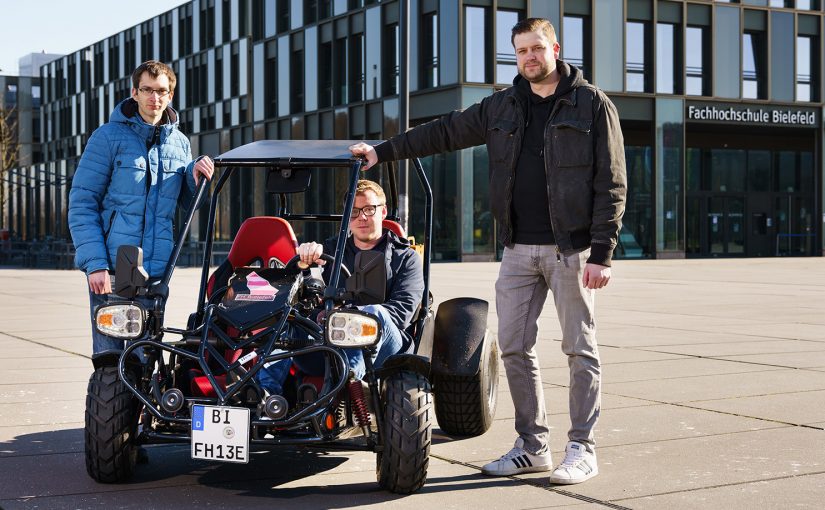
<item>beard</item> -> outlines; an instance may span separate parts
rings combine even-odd
[[[543,63],[535,62],[539,65],[536,67],[532,67],[528,69],[525,65],[520,68],[519,71],[523,78],[532,83],[538,83],[543,81],[550,76],[553,70],[547,62]]]

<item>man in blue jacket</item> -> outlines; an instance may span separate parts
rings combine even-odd
[[[354,267],[355,255],[361,251],[374,250],[384,254],[387,273],[386,298],[383,304],[360,306],[359,308],[376,316],[382,329],[379,342],[372,357],[373,366],[378,369],[389,356],[404,351],[412,345],[412,338],[405,330],[411,324],[422,298],[424,289],[423,262],[407,241],[382,226],[387,214],[385,191],[376,183],[362,178],[357,185],[355,199],[349,226],[351,233],[346,242],[343,257],[343,264],[350,269]],[[259,381],[271,394],[281,394],[283,383],[287,376],[290,363],[285,360],[274,362],[259,372]],[[296,251],[305,265],[325,264],[320,258],[323,253],[334,253],[337,238],[331,238],[322,244],[311,242],[301,244]],[[362,379],[366,371],[362,349],[346,349],[349,366],[356,379]],[[309,355],[296,359],[296,363],[307,373],[317,372],[320,368],[314,367]],[[328,281],[330,276],[325,267],[324,279]]]
[[[69,199],[68,221],[76,252],[76,266],[86,273],[89,286],[93,328],[93,353],[123,348],[123,341],[98,333],[94,327],[94,309],[105,302],[112,290],[110,277],[119,245],[140,245],[144,254],[144,266],[150,277],[161,277],[174,246],[173,220],[178,204],[187,207],[192,198],[200,176],[211,179],[214,169],[211,159],[204,156],[193,162],[188,138],[178,128],[178,114],[170,105],[176,84],[176,75],[170,67],[158,61],[146,61],[132,73],[131,97],[116,106],[108,122],[94,131],[89,139],[73,178]]]

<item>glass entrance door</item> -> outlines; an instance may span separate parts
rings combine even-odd
[[[745,202],[744,197],[731,197],[713,196],[708,199],[707,210],[707,244],[711,256],[740,256],[745,254],[745,248],[744,210]]]

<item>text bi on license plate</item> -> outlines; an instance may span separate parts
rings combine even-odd
[[[249,442],[250,410],[246,408],[216,406],[194,405],[192,409],[191,454],[192,458],[226,462],[243,463],[249,463]]]

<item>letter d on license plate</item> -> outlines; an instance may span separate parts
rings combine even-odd
[[[249,443],[250,409],[244,408],[217,406],[192,405],[191,452],[192,458],[226,462],[243,463],[249,463]]]

